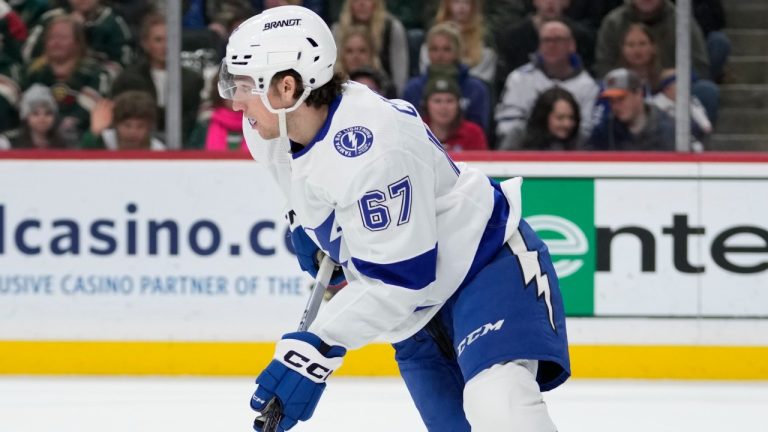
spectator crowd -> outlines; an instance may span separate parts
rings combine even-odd
[[[216,90],[217,71],[229,34],[246,19],[264,9],[285,4],[301,4],[315,11],[331,25],[338,47],[337,72],[366,85],[386,97],[404,99],[419,109],[425,122],[448,150],[675,150],[675,4],[668,0],[304,0],[182,0],[181,100],[182,143],[164,143],[167,96],[166,53],[168,31],[164,15],[166,0],[0,0],[0,149],[205,149],[213,151],[244,151],[241,116]],[[691,149],[704,151],[717,124],[720,84],[724,78],[731,43],[722,31],[726,23],[721,0],[693,0],[694,16],[691,26]]]

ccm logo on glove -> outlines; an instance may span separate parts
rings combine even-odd
[[[295,367],[296,368],[305,370],[307,374],[321,381],[326,381],[333,371],[333,370],[317,363],[311,363],[309,358],[293,350],[292,350],[285,354],[283,359],[286,363]]]
[[[318,384],[324,383],[333,371],[341,367],[342,357],[347,351],[341,347],[332,347],[328,353],[329,358],[318,350],[323,344],[319,337],[307,332],[288,333],[277,345],[274,359],[299,374]]]

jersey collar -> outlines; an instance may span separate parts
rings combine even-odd
[[[308,152],[313,147],[315,143],[322,141],[326,137],[336,111],[339,106],[342,99],[342,95],[338,95],[332,102],[329,107],[327,118],[315,137],[305,146],[299,151],[292,154],[292,159],[296,159]]]

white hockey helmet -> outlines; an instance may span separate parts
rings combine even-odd
[[[300,75],[305,91],[293,109],[303,102],[311,91],[329,82],[333,75],[337,52],[333,35],[324,21],[312,11],[300,6],[282,6],[266,10],[242,23],[230,36],[220,70],[218,87],[220,95],[225,99],[240,100],[254,95],[265,96],[272,78],[278,72],[293,69]],[[250,78],[249,83],[237,82],[246,77]]]

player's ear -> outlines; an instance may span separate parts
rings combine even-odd
[[[276,87],[277,93],[282,101],[286,103],[288,107],[292,105],[295,101],[295,97],[297,85],[297,82],[293,76],[287,75],[281,78],[277,83]]]

